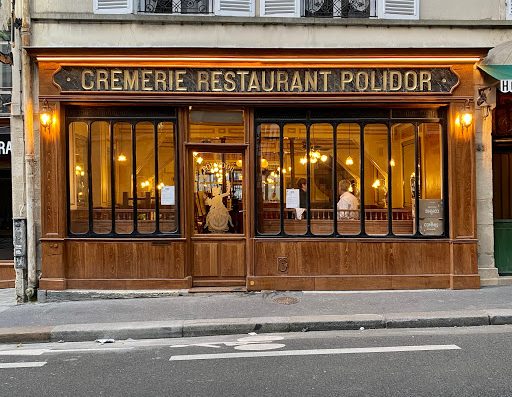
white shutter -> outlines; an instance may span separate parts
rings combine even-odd
[[[255,13],[254,8],[254,0],[215,0],[215,15],[234,16],[254,16]]]
[[[93,4],[94,8],[94,13],[113,14],[128,14],[133,12],[133,0],[94,0]]]
[[[506,19],[512,19],[512,0],[507,0],[506,3]]]
[[[379,17],[386,19],[419,19],[419,0],[380,0],[379,9]]]
[[[300,17],[300,0],[260,0],[260,16],[273,17]]]

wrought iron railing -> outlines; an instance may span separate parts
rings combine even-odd
[[[211,0],[144,0],[141,5],[141,12],[146,13],[176,14],[207,14],[212,13]]]
[[[306,17],[333,18],[365,18],[376,17],[377,13],[377,0],[302,0],[304,13],[302,14]]]

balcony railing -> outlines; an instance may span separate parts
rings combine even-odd
[[[377,16],[377,0],[303,0],[303,15],[306,17],[329,18],[368,18]]]
[[[377,16],[377,0],[300,0],[301,15],[306,17],[325,18],[369,18]],[[167,14],[209,14],[213,12],[212,2],[216,0],[143,0],[141,3],[141,8],[140,12],[144,13]]]
[[[212,8],[209,0],[144,0],[141,6],[141,12],[146,13],[176,14],[208,14],[212,12]]]

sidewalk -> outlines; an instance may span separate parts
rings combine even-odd
[[[132,339],[216,335],[246,333],[283,332],[347,329],[468,326],[512,324],[512,286],[500,286],[471,290],[454,291],[450,290],[344,292],[284,292],[192,294],[178,295],[178,291],[168,292],[166,297],[129,299],[104,299],[39,303],[16,305],[14,301],[14,290],[0,290],[0,343],[55,341],[82,341],[100,338]],[[137,292],[125,292],[124,296],[141,295]],[[94,291],[94,295],[100,296],[106,292]]]

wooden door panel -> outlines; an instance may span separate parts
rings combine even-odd
[[[218,243],[214,242],[193,242],[193,276],[198,277],[214,277],[219,275],[218,268]]]
[[[219,247],[218,254],[219,252],[220,270],[221,276],[230,277],[234,277],[238,276],[243,277],[245,276],[245,241],[238,242],[226,242],[218,243]]]

